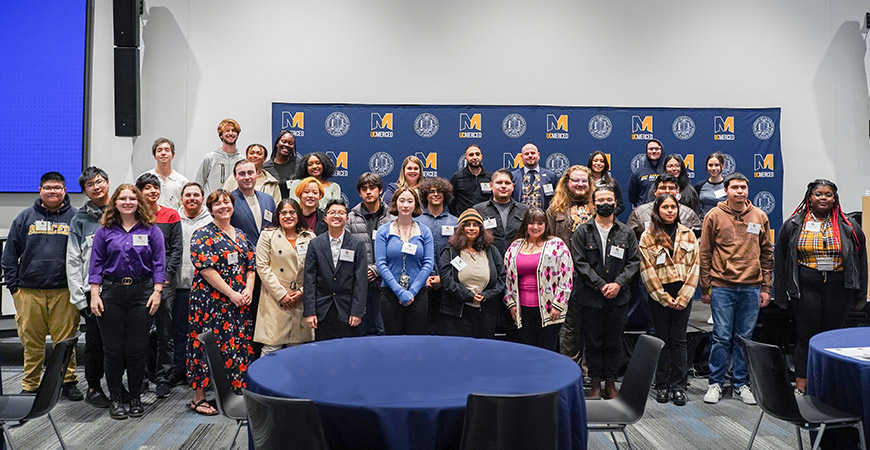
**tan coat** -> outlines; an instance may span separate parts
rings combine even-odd
[[[297,254],[296,250],[286,238],[282,228],[264,230],[261,234],[258,242],[256,254],[257,271],[262,281],[259,307],[253,341],[269,345],[281,345],[308,342],[314,340],[314,330],[307,326],[303,317],[303,306],[301,301],[291,310],[280,308],[280,300],[287,294],[291,287],[291,283],[295,282],[296,288],[301,291],[303,287],[304,263],[305,256]],[[306,229],[297,238],[296,245],[306,244],[316,236]]]

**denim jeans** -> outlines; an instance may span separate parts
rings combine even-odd
[[[738,337],[751,338],[760,310],[760,286],[741,286],[737,287],[713,287],[712,294],[712,310],[714,323],[709,365],[711,372],[708,383],[723,383],[730,361],[732,370],[731,386],[736,389],[748,383],[748,375],[746,359]]]

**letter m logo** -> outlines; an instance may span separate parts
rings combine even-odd
[[[382,115],[377,113],[371,113],[371,130],[393,130],[393,113],[386,113]]]
[[[521,168],[523,165],[521,157],[521,154],[514,154],[505,152],[507,153],[503,153],[503,167],[509,169]]]
[[[292,113],[288,111],[282,111],[282,129],[289,129],[291,128],[304,129],[304,112],[300,112]]]
[[[481,131],[481,114],[476,114],[470,115],[466,113],[460,113],[460,131],[471,130]]]
[[[568,132],[568,115],[563,115],[557,116],[553,114],[547,114],[547,118],[546,122],[547,128],[547,132],[557,131]]]
[[[653,133],[653,120],[652,116],[644,116],[642,119],[640,116],[634,115],[632,118],[632,133],[638,133],[642,132]]]
[[[417,156],[420,160],[424,162],[424,168],[428,169],[437,170],[437,152],[428,153],[428,155],[421,152],[416,152],[415,156]]]
[[[348,159],[347,152],[340,152],[336,154],[334,151],[327,151],[327,156],[331,158],[335,164],[336,168],[347,169],[348,165]]]
[[[714,133],[734,133],[734,120],[733,116],[729,116],[724,118],[720,116],[714,116]]]
[[[773,154],[768,154],[764,155],[758,154],[754,154],[754,171],[765,170],[774,170],[773,158]]]

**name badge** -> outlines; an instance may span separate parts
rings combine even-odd
[[[821,223],[816,221],[809,221],[805,223],[805,227],[804,228],[809,232],[820,232],[821,230]]]
[[[547,184],[542,185],[544,194],[548,196],[553,195],[554,191],[554,189],[551,183],[547,183]]]
[[[175,197],[171,195],[168,200],[169,204],[172,205],[176,205],[178,202],[176,198]]]
[[[724,188],[722,189],[720,189],[713,192],[714,195],[717,199],[726,197],[727,196],[726,191]]]
[[[761,229],[761,224],[757,223],[750,222],[747,226],[747,232],[751,234],[757,235],[760,233]]]
[[[650,228],[650,221],[644,221],[644,229],[647,230]]]
[[[48,231],[49,229],[49,222],[43,221],[44,220],[39,220],[34,223],[36,231]]]
[[[834,271],[834,263],[832,257],[822,257],[817,259],[816,263],[817,265],[817,270],[822,271]]]
[[[481,191],[484,193],[491,193],[491,189],[490,184],[489,182],[481,182],[480,185]]]
[[[90,235],[85,237],[85,241],[87,246],[89,246],[89,247],[93,245],[94,235]]]
[[[664,265],[666,262],[666,253],[662,252],[657,257],[655,263],[657,265]]]
[[[273,217],[273,213],[270,211],[266,210],[265,212],[264,210],[264,219],[269,222],[271,222]]]
[[[292,179],[288,179],[287,181],[286,179],[286,186],[288,189],[292,189]]]
[[[451,260],[451,265],[458,271],[462,271],[468,265],[458,256],[457,256]]]
[[[340,249],[339,260],[353,263],[354,259],[355,251],[353,250],[346,249]]]
[[[234,252],[227,254],[227,261],[229,265],[234,265],[238,264],[238,253]]]
[[[441,228],[441,235],[444,236],[452,236],[454,233],[454,226],[443,225]]]
[[[493,229],[497,227],[497,223],[495,218],[488,218],[490,219],[485,219],[483,224],[485,229]]]
[[[305,243],[298,243],[295,248],[298,255],[305,255],[307,252],[308,244],[307,242]]]
[[[133,246],[147,246],[148,244],[148,235],[140,234],[136,234],[132,236],[132,240]]]
[[[546,254],[544,255],[543,256],[543,262],[545,266],[554,266],[556,262],[556,259],[554,255],[550,254]]]
[[[416,254],[417,249],[417,245],[409,242],[407,242],[403,244],[401,251],[403,253],[412,255]]]
[[[624,248],[616,246],[611,246],[610,252],[610,256],[620,259],[623,259],[625,250]]]

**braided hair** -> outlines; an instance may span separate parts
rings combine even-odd
[[[838,244],[841,239],[838,218],[848,223],[850,222],[841,208],[837,185],[828,179],[816,179],[808,183],[804,198],[794,211],[792,215],[799,214],[806,214],[811,212],[811,197],[815,189],[821,186],[827,186],[834,192],[834,204],[832,210],[832,220],[835,240]],[[856,246],[860,247],[860,242],[853,228],[852,232]]]

